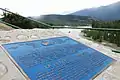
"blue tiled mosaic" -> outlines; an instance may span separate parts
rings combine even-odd
[[[46,39],[31,41],[25,42],[21,42],[8,44],[4,44],[3,47],[7,50],[10,55],[23,70],[28,76],[31,80],[89,80],[99,73],[113,62],[113,59],[91,48],[68,37],[57,37],[55,38]]]

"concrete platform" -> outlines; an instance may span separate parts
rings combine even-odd
[[[11,61],[2,49],[0,46],[0,80],[26,80],[19,70],[17,68]]]
[[[113,64],[103,72],[94,79],[95,80],[120,80],[120,71],[119,73],[120,67],[120,54],[116,54],[110,50],[113,48],[111,48],[106,46],[100,45],[102,44],[95,43],[84,38],[78,35],[82,34],[80,32],[82,31],[77,29],[78,30],[73,29],[75,30],[69,29],[58,29],[60,30],[47,29],[43,30],[45,29],[40,29],[26,30],[20,29],[22,30],[16,30],[4,31],[0,31],[0,44],[4,44],[8,43],[19,42],[28,41],[40,39],[44,39],[53,37],[68,36],[84,44],[101,52],[115,59],[117,61]],[[9,79],[10,75],[7,75],[2,77],[5,79],[3,79],[1,78],[0,80],[9,80],[5,77],[8,76]],[[18,70],[18,74],[14,74],[14,71],[10,71],[12,74],[14,76],[19,75],[17,76],[21,75],[21,73],[20,75]],[[13,67],[13,66],[16,67],[13,65],[6,64],[6,66]],[[0,61],[4,61],[4,56],[3,58],[0,58]],[[6,60],[9,61],[11,60]],[[69,32],[70,30],[70,34]],[[10,63],[12,63],[11,61]],[[1,57],[1,54],[0,56]]]

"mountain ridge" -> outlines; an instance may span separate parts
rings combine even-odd
[[[106,6],[102,6],[97,8],[89,8],[77,11],[70,14],[71,15],[84,16],[90,16],[100,20],[106,20],[104,21],[108,20],[106,21],[116,20],[120,20],[120,14],[119,16],[120,12],[120,1]]]

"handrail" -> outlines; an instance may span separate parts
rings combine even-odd
[[[13,25],[4,21],[0,20],[0,22],[7,25],[12,27],[13,28],[18,29],[22,29],[20,27]]]
[[[78,28],[74,27],[55,27],[50,25],[36,20],[29,18],[19,15],[20,16],[29,20],[42,24],[48,26],[49,28],[58,29],[62,28],[65,29],[84,29],[93,30],[106,31],[120,31],[120,29],[107,28],[84,28],[76,27]],[[0,8],[2,10],[13,14],[18,15],[18,14],[12,12],[2,8]]]
[[[75,27],[77,28],[73,27],[53,27],[51,28],[60,29],[60,28],[67,29],[83,29],[94,30],[107,31],[120,31],[120,29],[107,28],[87,28]]]

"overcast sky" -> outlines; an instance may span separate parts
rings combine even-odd
[[[102,6],[117,2],[118,1],[120,1],[120,0],[0,0],[0,7],[3,8],[7,8],[11,11],[16,12],[24,16],[37,16],[45,14],[64,14],[73,12],[79,10],[87,8],[96,7]]]

